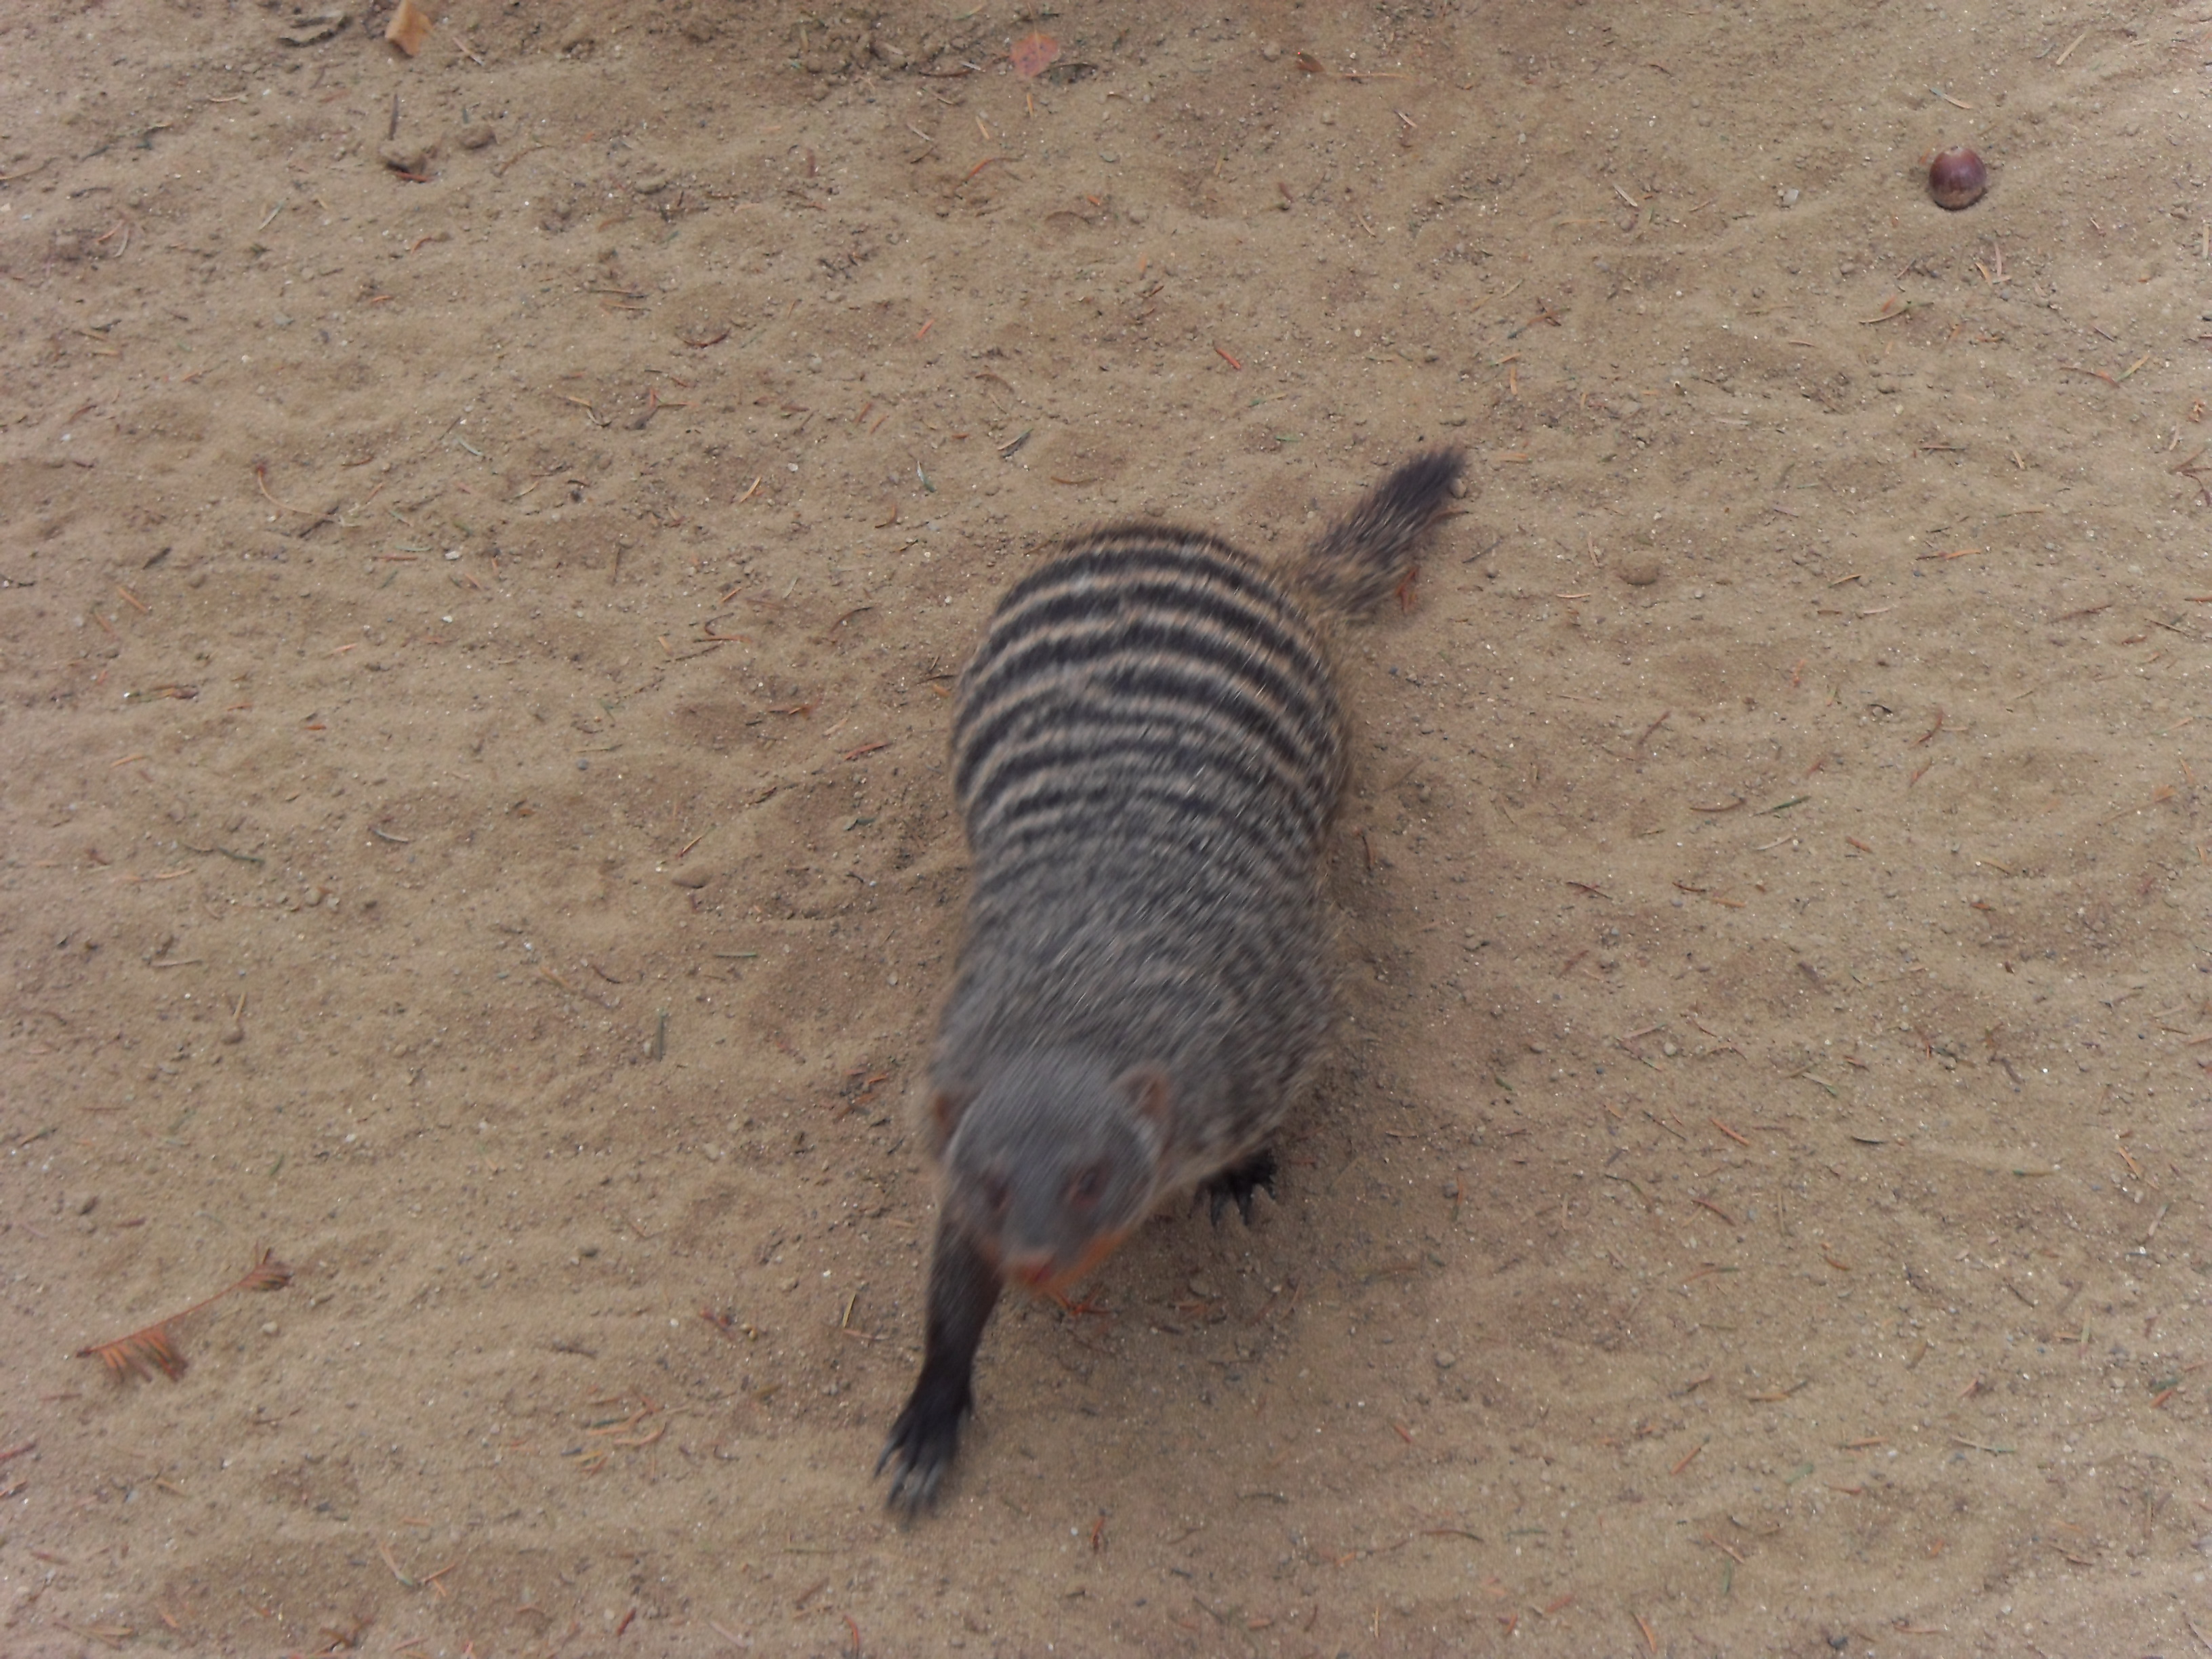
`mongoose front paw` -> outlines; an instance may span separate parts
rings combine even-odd
[[[879,1475],[888,1468],[892,1474],[886,1497],[886,1506],[911,1516],[933,1507],[940,1481],[956,1457],[962,1425],[972,1404],[964,1389],[957,1394],[919,1385],[891,1428],[875,1470]]]

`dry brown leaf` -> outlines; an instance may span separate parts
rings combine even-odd
[[[431,18],[411,0],[401,0],[386,29],[385,39],[410,57],[417,53],[433,27]]]
[[[1040,31],[1032,33],[1015,43],[1010,51],[1010,59],[1017,73],[1024,78],[1034,77],[1049,66],[1060,55],[1060,47],[1055,40]]]

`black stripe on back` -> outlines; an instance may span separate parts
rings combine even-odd
[[[970,814],[988,809],[997,750],[1012,740],[1065,736],[1070,764],[1083,763],[1082,739],[1099,724],[1137,723],[1166,738],[1163,763],[1199,763],[1234,754],[1237,733],[1270,756],[1288,784],[1319,796],[1328,790],[1335,748],[1334,723],[1309,703],[1303,723],[1254,694],[1255,687],[1237,676],[1242,664],[1220,643],[1162,629],[1169,641],[1188,647],[1180,656],[1135,653],[1136,641],[1109,641],[1077,655],[1075,664],[1098,664],[1095,673],[1070,687],[1058,675],[1040,682],[1030,697],[1014,691],[975,713],[971,729],[957,736],[954,765],[956,797]],[[1232,742],[1225,745],[1217,735],[1226,724]],[[1316,799],[1312,808],[1322,813],[1327,804]]]
[[[1182,641],[1243,678],[1261,684],[1278,702],[1307,725],[1315,718],[1316,688],[1327,684],[1327,668],[1311,640],[1282,624],[1296,617],[1259,609],[1182,575],[1174,580],[1123,579],[1109,586],[1064,587],[999,619],[963,678],[961,714],[988,703],[1005,688],[1047,663],[1079,664],[1114,651],[1172,648]]]
[[[1310,743],[1316,722],[1336,720],[1327,667],[1303,620],[1279,591],[1260,586],[1250,574],[1211,559],[1203,567],[1147,547],[1138,560],[1115,556],[1109,580],[1092,580],[1086,573],[1105,556],[1092,551],[1073,555],[1023,584],[1011,594],[963,675],[954,732],[955,754],[972,757],[981,741],[975,725],[1011,690],[1018,698],[1030,689],[1027,682],[1070,678],[1060,671],[1103,664],[1108,658],[1152,652],[1201,659],[1224,672],[1248,701],[1273,701]]]
[[[1280,609],[1287,604],[1280,586],[1233,546],[1207,534],[1164,526],[1133,525],[1110,528],[1073,540],[1045,564],[1017,582],[1002,597],[996,614],[1003,616],[1017,609],[1038,590],[1068,578],[1109,578],[1126,571],[1207,571],[1235,590],[1261,598]]]
[[[1120,744],[1107,763],[1071,766],[1047,750],[1019,755],[995,778],[991,810],[971,811],[968,822],[971,841],[994,861],[1048,845],[1079,858],[1086,846],[1126,839],[1132,830],[1171,825],[1220,849],[1241,847],[1282,874],[1293,875],[1310,863],[1324,821],[1306,792],[1286,792],[1277,777],[1255,775],[1236,758],[1219,762],[1200,772],[1172,769],[1139,742]],[[1279,810],[1253,810],[1270,797]]]
[[[1254,635],[1270,654],[1295,660],[1311,677],[1325,676],[1326,668],[1302,614],[1278,586],[1224,544],[1206,540],[1194,545],[1166,544],[1149,539],[1103,544],[1087,543],[1020,581],[1004,597],[963,678],[973,684],[988,676],[997,658],[1034,626],[1045,626],[1138,602],[1174,604],[1220,626],[1225,633]],[[1134,538],[1148,533],[1133,530],[1121,533]]]

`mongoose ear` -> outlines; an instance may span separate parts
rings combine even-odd
[[[1149,1119],[1164,1131],[1169,1126],[1172,1100],[1172,1087],[1165,1073],[1155,1066],[1138,1066],[1123,1074],[1121,1085],[1128,1091],[1132,1106],[1142,1116]]]
[[[969,1101],[969,1097],[954,1095],[951,1091],[940,1088],[933,1091],[927,1103],[924,1127],[933,1152],[941,1154],[951,1138]]]

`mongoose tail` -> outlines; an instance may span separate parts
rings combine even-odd
[[[1294,583],[1328,611],[1356,617],[1376,607],[1402,586],[1413,568],[1414,556],[1426,532],[1445,512],[1465,465],[1464,452],[1455,448],[1427,452],[1395,468],[1348,514],[1333,522],[1296,560],[1288,573]]]

